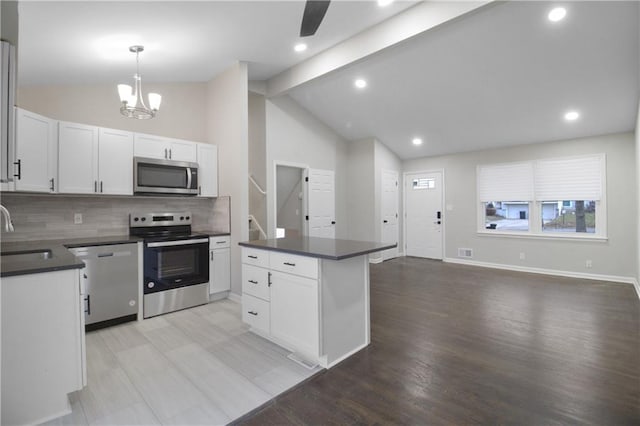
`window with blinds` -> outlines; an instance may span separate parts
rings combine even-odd
[[[520,234],[524,231],[529,234],[546,234],[553,233],[558,236],[606,236],[605,186],[606,162],[604,154],[547,159],[525,162],[478,165],[477,170],[477,190],[479,205],[479,217],[480,231],[508,233],[514,231]]]

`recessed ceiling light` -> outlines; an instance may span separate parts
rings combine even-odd
[[[569,121],[573,121],[577,120],[580,116],[580,114],[576,111],[568,111],[564,116],[565,120]]]
[[[424,141],[420,138],[416,138],[418,137],[412,139],[412,143],[417,146],[421,145],[423,142]]]
[[[363,79],[356,79],[354,83],[357,88],[362,89],[366,87],[367,86],[367,82]]]
[[[378,6],[383,7],[390,5],[394,0],[377,0]]]
[[[557,22],[565,18],[567,12],[565,8],[561,7],[556,7],[550,11],[548,15],[548,19],[553,22]]]
[[[307,49],[307,45],[304,43],[299,43],[294,46],[294,50],[297,52],[302,52],[306,50]]]

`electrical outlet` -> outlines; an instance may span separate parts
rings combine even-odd
[[[592,268],[592,260],[586,260],[585,265],[586,268]]]
[[[524,260],[525,258],[525,254],[524,252],[520,252],[519,256],[520,260]]]
[[[81,213],[74,213],[74,224],[82,224],[83,222],[83,218]]]

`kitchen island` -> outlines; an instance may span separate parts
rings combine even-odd
[[[396,247],[396,244],[310,237],[297,237],[240,242],[242,249],[243,321],[250,325],[252,331],[292,351],[292,358],[310,366],[318,364],[325,368],[329,368],[370,344],[369,286],[369,269],[368,254]]]

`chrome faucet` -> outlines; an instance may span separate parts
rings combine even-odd
[[[8,232],[14,232],[14,228],[12,223],[10,214],[8,210],[3,206],[0,203],[0,212],[2,212],[2,215],[5,219],[5,231]]]

